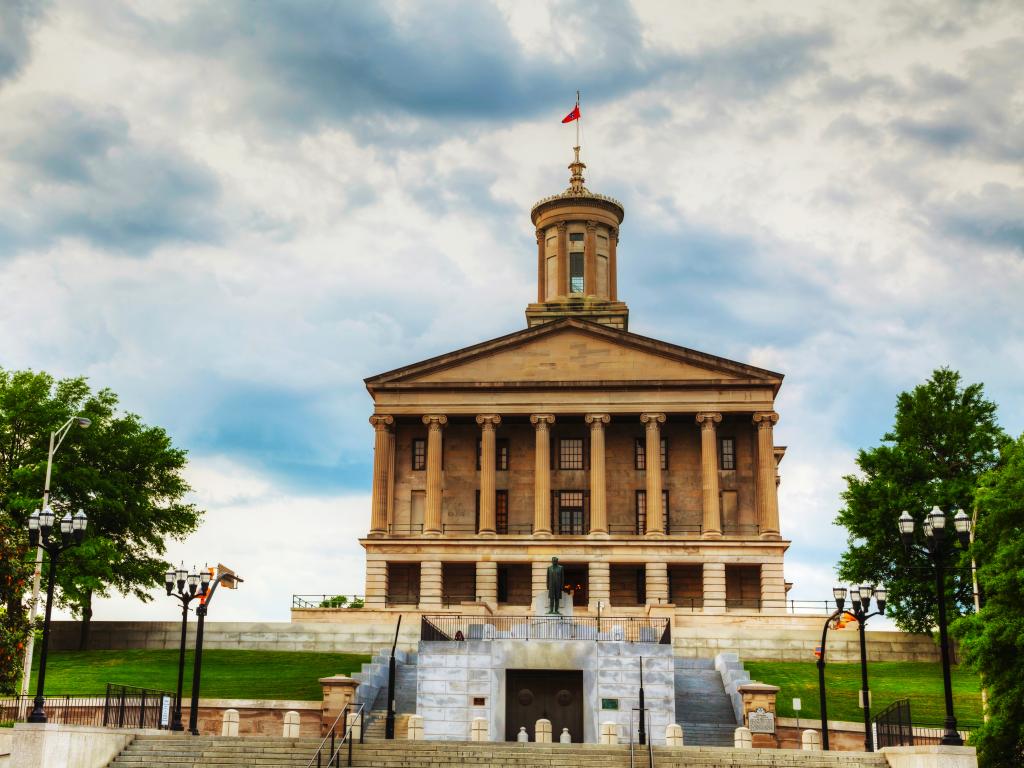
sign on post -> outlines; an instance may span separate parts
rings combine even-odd
[[[160,718],[160,727],[165,728],[169,725],[170,719],[171,697],[166,695],[162,696]]]
[[[797,723],[797,727],[799,730],[799,717],[802,703],[800,698],[792,698],[792,707],[796,714]]]

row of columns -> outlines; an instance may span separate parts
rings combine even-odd
[[[702,564],[702,600],[704,613],[724,613],[726,609],[726,563],[709,561]],[[784,611],[786,597],[782,558],[760,562],[762,611]],[[422,561],[420,565],[420,592],[419,607],[428,609],[440,607],[443,599],[442,566],[441,561]],[[610,563],[606,561],[591,561],[588,567],[588,594],[590,607],[594,610],[599,602],[606,607],[610,607]],[[670,601],[668,566],[666,562],[650,562],[645,565],[646,590],[647,602],[653,605],[666,604]],[[493,561],[481,561],[476,564],[476,596],[481,602],[497,605],[497,587],[498,563]],[[368,594],[369,604],[383,603],[386,592],[386,565],[383,561],[374,561],[374,568],[370,569],[375,577],[373,598]],[[546,592],[546,573],[550,562],[545,559],[532,562],[531,584],[533,596]]]
[[[779,416],[774,412],[755,412],[752,417],[757,430],[756,510],[760,533],[765,538],[778,538],[779,524],[773,430]],[[384,535],[387,530],[394,478],[394,418],[389,415],[373,415],[370,420],[375,429],[374,467],[370,535]],[[722,420],[721,412],[699,412],[695,417],[701,431],[702,533],[703,538],[720,538],[722,534],[721,511],[719,500],[717,426]],[[645,426],[646,536],[661,537],[665,535],[661,467],[661,426],[666,420],[666,413],[646,412],[639,416]],[[588,413],[584,419],[590,427],[590,534],[596,537],[608,537],[606,473],[605,427],[612,417],[606,413]],[[552,413],[540,413],[529,416],[535,432],[534,536],[551,537],[551,494],[550,427],[556,420]],[[430,414],[421,418],[428,427],[424,521],[424,535],[439,535],[442,530],[442,431],[447,422],[446,415]],[[501,423],[501,415],[481,414],[475,418],[481,429],[480,509],[480,536],[496,536],[495,502],[496,496],[496,429]]]

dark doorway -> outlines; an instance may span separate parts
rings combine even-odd
[[[588,565],[564,564],[564,577],[565,591],[572,595],[573,600],[572,604],[577,607],[586,607],[589,601],[588,588]]]
[[[520,727],[525,726],[532,743],[535,739],[535,722],[544,717],[552,722],[552,740],[557,743],[564,727],[568,729],[574,743],[583,743],[583,720],[582,671],[546,670],[506,670],[506,705],[505,709],[506,741],[515,741]]]

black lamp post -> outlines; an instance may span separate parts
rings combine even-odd
[[[817,663],[819,682],[819,694],[821,725],[821,734],[823,750],[828,751],[830,747],[829,740],[825,679],[826,647],[828,629],[834,621],[844,614],[843,608],[847,594],[846,587],[834,587],[833,593],[837,607],[836,611],[829,616],[823,627],[820,649]]]
[[[962,746],[964,741],[959,734],[953,706],[946,608],[945,567],[957,544],[965,550],[970,546],[971,520],[961,508],[953,516],[954,536],[950,536],[947,526],[947,515],[935,505],[925,519],[923,526],[925,545],[921,547],[914,545],[915,521],[907,511],[903,511],[898,522],[901,539],[905,548],[922,554],[933,563],[935,570],[935,580],[938,603],[938,619],[946,711],[945,732],[941,741],[941,745]]]
[[[45,505],[41,512],[37,509],[29,516],[28,527],[30,548],[41,547],[49,556],[49,565],[47,577],[47,592],[39,670],[34,707],[27,719],[29,723],[47,723],[47,717],[44,710],[45,699],[44,694],[50,623],[57,562],[62,552],[81,543],[84,539],[88,522],[87,517],[81,509],[73,516],[67,511],[59,522],[59,538],[51,538],[55,522],[55,515],[51,507]]]
[[[212,581],[204,598],[196,609],[197,625],[190,709],[189,730],[192,735],[199,736],[198,715],[202,659],[204,624],[209,605],[212,600],[217,588],[221,583],[228,582],[229,586],[244,581],[233,573],[219,573]],[[207,583],[211,581],[207,570]]]
[[[195,599],[204,597],[207,593],[211,577],[209,570],[205,569],[200,573],[189,574],[183,566],[177,569],[169,569],[165,575],[165,585],[168,596],[172,596],[182,603],[182,615],[177,686],[174,710],[170,727],[172,731],[184,731],[181,717],[182,711],[183,678],[185,661],[187,620],[189,603]]]
[[[844,611],[855,618],[858,623],[862,680],[861,696],[863,701],[865,736],[865,752],[874,752],[870,710],[870,695],[868,683],[865,628],[867,620],[874,616],[883,615],[888,591],[883,587],[873,587],[868,584],[850,588],[851,610]],[[842,592],[845,598],[846,590],[838,586],[834,591],[839,606],[839,593]],[[878,610],[870,613],[870,602],[874,595]]]

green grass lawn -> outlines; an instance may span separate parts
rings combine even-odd
[[[897,699],[909,698],[914,722],[942,723],[945,714],[941,664],[925,662],[870,662],[868,666],[869,687],[872,692],[872,715],[876,714]],[[752,679],[780,687],[777,703],[778,715],[785,717],[796,717],[791,701],[795,697],[802,699],[801,719],[820,719],[817,666],[815,662],[748,662],[744,664]],[[827,663],[826,668],[826,688],[829,720],[863,721],[863,714],[858,705],[858,691],[860,687],[860,663]],[[971,672],[954,667],[952,671],[954,706],[957,718],[965,724],[976,724],[982,722],[982,714],[979,678]]]
[[[350,674],[359,670],[362,663],[369,661],[370,656],[365,654],[232,650],[205,650],[203,654],[201,696],[210,698],[320,700],[322,693],[317,679],[335,674]],[[104,692],[108,682],[174,692],[177,683],[178,650],[118,650],[120,651],[51,652],[47,665],[46,690],[47,695],[84,695]],[[193,656],[190,650],[186,657],[184,695],[190,695]],[[30,690],[34,692],[36,683],[34,674]],[[38,670],[38,654],[35,660]]]

